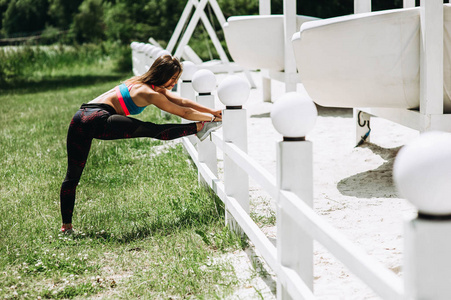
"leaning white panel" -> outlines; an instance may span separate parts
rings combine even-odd
[[[300,32],[295,34],[292,40],[298,69],[305,88],[314,101],[322,106],[347,107],[376,107],[399,108],[415,108],[419,107],[420,43],[420,8],[412,8],[360,14],[309,22],[302,25]]]
[[[251,69],[266,69],[280,71],[284,69],[284,30],[283,15],[254,15],[252,16],[236,16],[228,18],[227,22],[224,26],[224,33],[228,49],[234,61],[244,68]],[[302,16],[297,16],[297,29],[304,23],[308,21],[317,20],[317,18]]]

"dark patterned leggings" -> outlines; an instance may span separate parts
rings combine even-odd
[[[113,108],[106,104],[83,104],[73,118],[70,124],[67,137],[67,143],[68,165],[66,176],[62,184],[60,195],[60,200],[62,219],[63,223],[72,223],[72,217],[75,200],[76,188],[78,184],[87,160],[91,145],[93,139],[110,140],[143,137],[150,137],[162,140],[169,140],[193,134],[197,132],[196,123],[176,124],[168,124],[160,125],[149,122],[145,122],[132,118],[117,114]]]

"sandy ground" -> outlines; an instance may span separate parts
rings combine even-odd
[[[419,135],[418,131],[378,118],[371,118],[371,142],[356,148],[355,131],[352,109],[318,107],[318,118],[315,126],[311,133],[307,135],[307,139],[313,142],[314,164],[314,210],[338,229],[353,242],[399,276],[402,276],[403,242],[403,224],[405,219],[415,213],[413,206],[399,197],[392,179],[392,169],[395,156],[403,145]],[[258,89],[252,89],[249,99],[244,106],[248,113],[248,153],[252,157],[272,174],[276,174],[276,143],[282,139],[272,125],[270,114],[273,103],[262,102],[261,79],[259,73],[251,73]],[[323,247],[315,241],[314,252],[314,292],[318,299],[379,299],[370,289],[351,273]],[[267,269],[263,260],[255,257],[256,251],[252,248],[228,255],[223,258],[233,262],[243,286],[230,299],[276,299],[275,290],[276,284],[271,270]],[[259,214],[267,214],[275,208],[275,202],[251,180],[251,208]],[[284,85],[273,80],[272,87],[273,102],[277,100],[284,92]],[[276,227],[264,227],[263,231],[275,244],[276,238]],[[305,93],[302,85],[298,85],[298,92]],[[226,76],[219,75],[218,83]],[[224,106],[218,102],[218,107]]]

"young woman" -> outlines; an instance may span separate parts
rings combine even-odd
[[[93,139],[110,140],[143,137],[149,137],[162,140],[169,140],[189,135],[196,134],[201,141],[206,138],[210,132],[221,126],[222,114],[220,110],[213,110],[190,100],[182,98],[170,92],[178,80],[182,72],[182,66],[177,59],[169,55],[158,57],[149,70],[143,75],[130,78],[120,85],[96,98],[87,104],[83,104],[74,116],[70,124],[67,137],[68,166],[66,176],[62,184],[60,195],[61,212],[63,224],[60,231],[67,233],[72,231],[72,218],[75,200],[76,189],[85,166]],[[127,116],[141,113],[149,105],[154,105],[160,109],[188,120],[199,121],[182,124],[156,124],[135,119]]]

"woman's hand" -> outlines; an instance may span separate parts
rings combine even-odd
[[[218,118],[216,119],[220,118],[222,121],[222,110],[215,110],[217,111],[213,111],[212,114],[213,115],[216,117]]]
[[[218,122],[222,121],[222,110],[215,110],[217,111],[212,111],[211,113],[213,116],[212,121],[215,122],[220,121]]]

